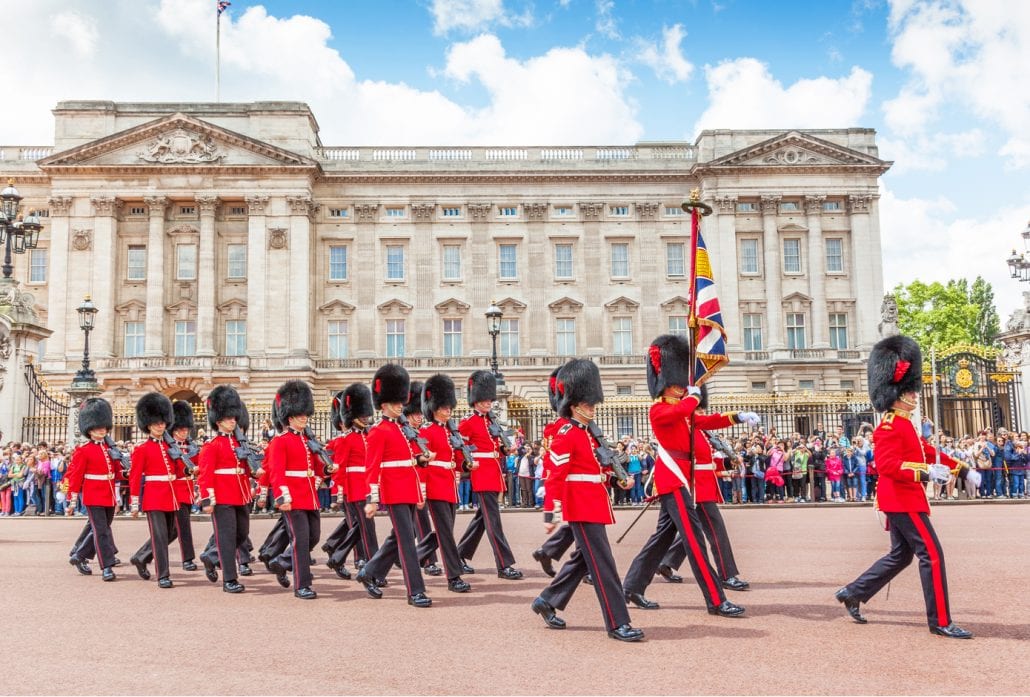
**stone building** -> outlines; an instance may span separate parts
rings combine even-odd
[[[1,148],[0,175],[14,178],[28,208],[45,213],[39,249],[16,259],[15,276],[32,292],[52,336],[40,345],[38,365],[54,389],[63,388],[80,365],[84,337],[77,327],[76,308],[87,293],[100,309],[90,341],[92,363],[107,394],[125,405],[149,389],[196,400],[220,382],[241,383],[255,399],[267,399],[287,376],[310,378],[320,399],[353,380],[366,379],[386,360],[402,360],[417,378],[442,369],[459,377],[490,362],[491,342],[484,313],[493,301],[504,311],[497,351],[508,386],[516,396],[541,396],[548,371],[567,355],[595,357],[613,395],[646,395],[643,349],[657,333],[686,331],[690,223],[679,204],[696,187],[715,212],[703,221],[729,338],[731,363],[715,381],[721,393],[863,391],[864,359],[876,337],[883,290],[877,180],[891,164],[878,158],[874,131],[862,128],[795,131],[704,131],[696,141],[572,147],[393,147],[323,146],[315,116],[304,103],[165,103],[59,102],[54,146]]]

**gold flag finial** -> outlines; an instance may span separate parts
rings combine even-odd
[[[713,210],[711,206],[701,201],[701,195],[700,188],[695,188],[690,191],[689,199],[681,204],[681,208],[686,212],[691,212],[696,209],[699,215],[706,216],[712,214]]]

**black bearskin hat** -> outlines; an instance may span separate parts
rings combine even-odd
[[[423,383],[419,381],[411,381],[409,387],[409,396],[404,408],[403,412],[405,416],[410,416],[414,414],[421,414],[422,410],[422,397]]]
[[[379,368],[374,375],[372,391],[374,408],[379,409],[385,403],[407,403],[409,396],[409,388],[410,380],[407,370],[402,366],[395,364],[386,364]]]
[[[206,401],[208,412],[208,423],[211,430],[217,432],[217,421],[232,417],[236,418],[238,424],[240,424],[244,410],[244,406],[237,391],[231,385],[218,385],[210,392]]]
[[[193,410],[191,404],[182,400],[176,400],[172,405],[174,417],[170,432],[173,432],[178,429],[185,428],[192,434],[195,424]]]
[[[875,411],[882,412],[889,410],[902,394],[921,391],[922,382],[922,360],[920,348],[914,340],[906,336],[896,335],[881,340],[871,349],[867,369],[870,401]]]
[[[279,416],[279,410],[277,402],[273,397],[271,405],[270,415],[269,419],[272,423],[274,429],[280,433],[285,430],[285,426]]]
[[[168,427],[172,425],[175,419],[172,403],[169,398],[159,392],[152,392],[143,395],[137,402],[135,407],[137,426],[146,435],[150,426],[162,422]]]
[[[339,396],[340,401],[339,408],[339,419],[345,429],[352,427],[354,420],[358,418],[368,420],[374,415],[371,392],[367,385],[360,383],[352,383]],[[334,400],[334,413],[337,408]]]
[[[339,391],[333,395],[331,402],[330,415],[331,424],[336,431],[343,431],[342,417],[340,412],[344,395],[344,391]]]
[[[243,433],[247,433],[249,429],[249,412],[244,404],[241,401],[241,413],[237,420],[237,424]]]
[[[687,387],[689,383],[689,369],[690,349],[688,341],[684,338],[669,334],[659,336],[651,343],[646,360],[648,388],[653,399],[659,397],[665,389],[671,386]]]
[[[113,427],[113,413],[110,405],[104,398],[89,398],[82,403],[79,410],[78,419],[79,430],[84,437],[89,438],[89,431],[99,428],[107,428],[109,432]]]
[[[708,404],[709,392],[707,384],[700,385],[701,394],[699,396],[700,401],[698,407],[698,408],[703,409],[708,409]]]
[[[579,403],[598,404],[604,401],[603,389],[598,368],[592,361],[584,359],[573,359],[563,366],[558,377],[564,389],[559,406],[559,415],[568,418],[572,418],[572,407]]]
[[[558,411],[564,389],[563,385],[558,378],[560,372],[564,366],[564,364],[555,368],[549,376],[547,390],[548,398],[551,409],[556,412]]]
[[[488,400],[492,401],[496,400],[496,378],[492,372],[487,370],[479,370],[472,373],[468,380],[468,397],[469,407],[480,401]]]
[[[457,405],[456,390],[453,381],[447,374],[436,374],[427,379],[423,386],[422,395],[422,410],[424,418],[428,421],[432,421],[435,413],[438,409],[450,406],[453,410]]]
[[[306,382],[294,379],[283,383],[277,391],[276,400],[279,406],[279,414],[284,425],[288,425],[290,418],[303,415],[310,416],[314,414],[314,398],[310,385]]]

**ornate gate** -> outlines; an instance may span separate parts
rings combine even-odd
[[[936,375],[932,374],[930,356],[923,352],[923,413],[936,422],[945,433],[954,437],[974,435],[985,428],[1019,430],[1021,426],[1019,407],[1020,376],[1016,369],[999,360],[1000,350],[969,345],[957,345],[941,352],[936,359]],[[936,380],[938,394],[938,410],[934,408],[933,385]]]

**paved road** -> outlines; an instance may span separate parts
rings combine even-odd
[[[421,611],[406,605],[398,572],[382,600],[370,600],[356,583],[340,581],[321,565],[316,572],[317,601],[298,601],[262,570],[246,581],[247,593],[230,597],[198,573],[173,571],[174,589],[162,590],[136,576],[131,566],[120,567],[116,584],[80,576],[65,561],[82,520],[0,519],[0,560],[5,598],[0,649],[8,659],[1,692],[13,694],[715,694],[1024,694],[1030,620],[1025,601],[1030,541],[1026,531],[1030,506],[1000,504],[937,507],[932,518],[945,549],[954,618],[978,637],[969,643],[934,637],[927,630],[917,570],[913,565],[865,609],[870,625],[853,625],[831,595],[888,549],[888,536],[878,528],[871,508],[773,508],[724,511],[739,563],[753,590],[730,596],[748,608],[744,619],[709,617],[696,585],[655,582],[648,595],[662,604],[661,611],[632,611],[633,623],[647,632],[647,642],[628,646],[606,638],[593,590],[584,585],[564,615],[570,627],[564,632],[546,629],[528,605],[548,580],[529,555],[543,538],[538,513],[506,512],[504,525],[527,579],[511,583],[483,573],[467,577],[475,589],[468,596],[447,593],[442,578],[428,579],[434,607]],[[146,522],[119,518],[113,528],[123,561],[146,536]],[[615,551],[620,570],[624,570],[655,524],[652,510]],[[482,571],[492,570],[486,543],[472,564]],[[257,519],[252,535],[258,543],[273,523]],[[621,511],[612,539],[628,524],[635,512]],[[207,538],[210,526],[195,521],[198,538]]]

